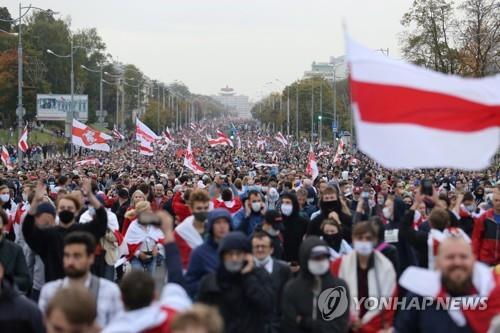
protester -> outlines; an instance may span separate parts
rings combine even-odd
[[[228,211],[224,209],[215,209],[208,214],[207,223],[208,236],[204,242],[199,246],[195,248],[191,255],[188,268],[185,276],[188,292],[193,298],[198,293],[199,285],[202,278],[207,274],[215,271],[220,264],[220,260],[218,252],[218,248],[221,242],[231,229],[232,219]]]
[[[103,328],[122,310],[123,306],[118,287],[114,283],[91,274],[90,269],[93,263],[96,244],[92,235],[83,231],[74,231],[66,235],[64,239],[64,269],[66,276],[65,278],[49,282],[43,286],[40,296],[39,305],[42,311],[46,310],[49,303],[59,289],[64,288],[83,287],[88,289],[97,302],[97,323]]]
[[[6,275],[4,269],[3,265],[0,261],[0,328],[3,333],[18,333],[22,332],[31,333],[45,333],[42,315],[36,304],[24,297],[16,289],[12,276]]]
[[[254,190],[248,191],[248,196],[244,203],[243,208],[234,216],[233,229],[241,231],[247,235],[251,235],[254,230],[262,221],[264,217],[266,211],[266,207],[263,201],[261,193]]]
[[[192,309],[176,316],[173,320],[170,328],[172,333],[223,333],[224,329],[224,323],[219,313],[214,308],[200,304],[195,304]]]
[[[300,248],[300,270],[299,275],[288,282],[284,288],[281,306],[283,315],[281,328],[282,332],[298,333],[301,332],[316,332],[320,333],[325,332],[348,332],[349,324],[349,310],[347,312],[349,300],[349,292],[348,287],[344,280],[334,277],[330,272],[329,250],[326,243],[315,236],[311,236],[303,241]],[[320,295],[327,288],[343,287],[348,304],[344,304],[345,308],[344,313],[332,320],[326,320],[319,312],[317,308]]]
[[[284,253],[283,254],[283,260],[290,262],[298,262],[300,245],[307,230],[308,220],[305,218],[299,215],[299,205],[295,194],[291,193],[286,193],[282,195],[280,208],[283,220],[284,229],[282,232]]]
[[[284,253],[282,237],[283,237],[281,233],[284,229],[283,218],[279,212],[275,210],[267,210],[265,214],[264,219],[261,224],[256,227],[254,234],[259,232],[263,232],[267,234],[271,240],[273,250],[271,256],[276,259],[283,259]]]
[[[256,268],[251,253],[249,241],[243,233],[236,231],[228,234],[222,239],[218,249],[220,263],[216,270],[208,274],[202,279],[197,300],[203,303],[217,306],[225,323],[225,332],[264,332],[265,323],[271,318],[276,298],[269,274],[262,268]]]
[[[500,240],[500,234],[498,230],[500,222],[500,186],[497,185],[494,191],[493,198],[493,207],[486,212],[475,221],[472,239],[472,243],[474,255],[481,261],[489,265],[496,265],[500,263],[500,248],[499,244]]]
[[[406,306],[411,302],[422,305],[422,297],[424,296],[433,302],[424,307],[407,307],[406,311],[401,311],[395,321],[395,329],[399,332],[486,332],[492,319],[500,310],[498,303],[499,294],[496,285],[495,277],[486,265],[475,261],[470,244],[462,238],[450,237],[439,243],[438,253],[436,257],[436,271],[413,267],[404,272],[399,281],[401,285],[409,291],[406,300]],[[436,306],[439,297],[485,297],[490,298],[482,309],[478,306],[463,310],[459,309],[449,310],[445,308]]]
[[[64,236],[73,231],[85,231],[91,233],[96,239],[100,239],[105,234],[107,226],[107,214],[104,208],[95,196],[91,190],[90,181],[86,180],[83,185],[90,204],[95,210],[96,214],[94,219],[90,222],[85,224],[79,224],[75,223],[75,214],[80,208],[79,204],[76,198],[70,195],[66,195],[59,200],[57,206],[57,212],[60,224],[57,226],[41,228],[35,224],[35,215],[46,190],[43,184],[38,185],[33,202],[23,224],[23,234],[26,241],[30,248],[40,256],[44,264],[46,281],[49,282],[64,277],[63,262],[63,250]]]
[[[283,261],[275,259],[272,256],[274,249],[271,239],[267,233],[261,231],[253,234],[251,239],[252,251],[256,267],[265,269],[270,274],[272,282],[272,285],[276,298],[275,308],[269,324],[265,331],[270,333],[275,332],[275,333],[280,332],[281,305],[280,302],[283,289],[286,283],[290,279],[291,273],[289,265]]]
[[[4,274],[13,277],[13,280],[16,287],[23,292],[26,293],[31,289],[32,281],[27,266],[22,247],[5,238],[3,231],[4,227],[8,224],[8,216],[4,211],[0,209],[0,264],[2,265]]]
[[[96,307],[96,303],[94,298],[89,291],[81,287],[75,287],[71,288],[62,288],[57,290],[46,307],[45,314],[45,320],[47,333],[73,332],[86,333],[98,333],[100,328],[96,321],[97,316]]]

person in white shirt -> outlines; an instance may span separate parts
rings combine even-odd
[[[52,298],[60,288],[84,287],[88,289],[93,295],[97,301],[97,322],[101,327],[105,327],[123,308],[120,291],[116,284],[105,279],[95,276],[90,273],[90,268],[94,260],[94,255],[96,244],[94,237],[90,233],[79,231],[68,233],[64,240],[64,255],[63,259],[64,269],[66,276],[65,278],[49,282],[42,287],[39,302],[40,309],[45,312],[47,306]]]

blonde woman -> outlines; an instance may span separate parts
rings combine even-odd
[[[122,234],[125,235],[129,226],[134,219],[136,219],[137,215],[136,210],[136,205],[141,202],[147,201],[146,198],[145,194],[141,191],[140,190],[136,190],[133,194],[131,200],[130,205],[125,214],[122,229]]]

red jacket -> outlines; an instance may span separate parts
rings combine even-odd
[[[186,203],[182,200],[182,192],[178,192],[174,195],[173,199],[172,208],[174,213],[177,218],[178,222],[181,223],[186,218],[191,215],[192,215],[190,210]]]
[[[154,212],[163,209],[164,205],[167,203],[168,199],[169,198],[165,195],[163,195],[159,204],[157,203],[157,199],[155,196],[151,201],[151,207]]]
[[[472,245],[474,254],[478,260],[490,265],[495,265],[500,263],[500,225],[495,222],[493,218],[494,213],[492,208],[490,209],[474,221],[474,227],[472,235]]]

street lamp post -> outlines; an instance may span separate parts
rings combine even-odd
[[[315,142],[314,141],[314,82],[312,79],[311,84],[311,143]]]
[[[65,135],[71,143],[71,137],[72,136],[71,131],[73,119],[75,117],[74,102],[74,54],[77,49],[82,49],[89,50],[86,47],[78,45],[75,46],[73,43],[73,38],[71,38],[70,43],[70,47],[71,47],[69,55],[60,55],[56,53],[49,49],[47,49],[47,53],[51,54],[59,58],[70,58],[71,66],[70,78],[71,84],[70,82],[71,90],[71,100],[70,111],[66,113],[66,118]],[[71,158],[73,155],[73,145],[71,144]],[[79,118],[78,113],[76,115],[77,120]]]
[[[296,91],[296,128],[296,139],[299,140],[299,83],[297,80]]]
[[[99,70],[92,69],[85,66],[86,65],[81,65],[80,67],[85,70],[90,71],[88,72],[99,73],[100,75],[100,89],[99,106],[100,114],[102,118],[103,106],[103,64],[101,64]]]
[[[323,95],[323,82],[321,79],[320,84],[320,107],[319,126],[319,130],[318,128],[319,136],[319,143],[320,147],[322,143],[322,136],[323,128],[322,124],[323,108],[323,103],[322,99]]]
[[[22,35],[22,18],[28,14],[31,9],[36,9],[45,12],[49,14],[58,14],[49,9],[44,9],[30,5],[27,7],[23,7],[21,3],[19,3],[19,17],[11,20],[0,19],[0,21],[5,22],[14,23],[18,22],[18,101],[16,110],[16,114],[18,119],[18,137],[20,141],[23,130],[23,118],[25,114],[25,110],[23,106],[23,58]],[[18,164],[21,168],[23,158],[23,154],[21,149],[18,145]],[[22,9],[27,9],[23,14]]]

